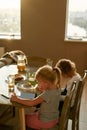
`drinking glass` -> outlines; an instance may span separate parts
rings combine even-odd
[[[14,92],[15,80],[15,75],[9,75],[8,78],[8,86],[9,92]]]
[[[49,58],[47,58],[47,65],[50,65],[52,68],[53,62],[53,60]]]
[[[20,55],[19,54],[18,59],[17,65],[18,71],[25,71],[26,67],[25,55],[24,57],[24,55]]]

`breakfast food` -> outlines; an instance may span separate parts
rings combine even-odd
[[[23,76],[19,74],[15,74],[15,82],[17,82],[24,79],[24,77]]]

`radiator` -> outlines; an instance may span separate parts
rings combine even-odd
[[[5,48],[4,47],[0,47],[0,58],[5,52]]]

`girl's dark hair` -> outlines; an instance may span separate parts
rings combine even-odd
[[[61,71],[63,74],[67,74],[72,71],[75,71],[76,70],[76,66],[75,63],[70,60],[66,59],[61,59],[57,62],[56,67],[59,67]]]

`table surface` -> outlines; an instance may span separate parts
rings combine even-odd
[[[17,65],[8,65],[1,68],[0,68],[0,103],[6,103],[6,104],[9,103],[9,100],[2,96],[1,95],[4,95],[6,96],[9,97],[9,92],[8,92],[8,83],[7,83],[7,78],[9,74],[13,74],[14,75],[20,73],[18,72]],[[34,67],[32,68],[33,67],[29,68],[29,70],[30,72],[35,72],[37,70],[37,68],[34,68]],[[15,90],[18,96],[20,96],[20,91],[16,89],[16,87],[15,87]],[[25,72],[21,72],[22,75],[25,75]],[[4,101],[5,98],[6,102]],[[15,86],[17,86],[15,85]]]
[[[10,103],[8,98],[7,100],[5,97],[1,96],[1,95],[5,95],[5,96],[9,97],[8,86],[7,81],[6,83],[8,75],[10,74],[14,74],[18,73],[18,71],[16,65],[7,65],[9,66],[5,66],[1,68],[0,67],[0,103],[6,104],[5,103],[7,104]]]

